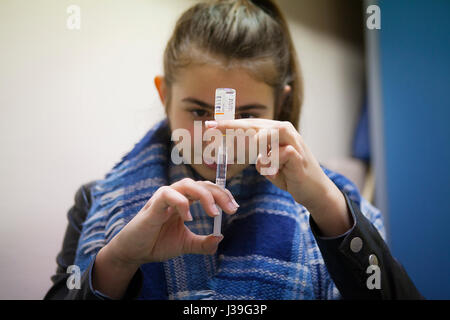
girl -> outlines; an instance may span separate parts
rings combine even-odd
[[[103,179],[84,186],[77,193],[75,205],[69,213],[69,224],[61,253],[57,256],[58,269],[46,298],[101,299],[139,298],[145,299],[290,299],[385,298],[421,298],[401,266],[392,258],[380,234],[384,233],[380,212],[360,196],[353,184],[344,177],[320,166],[297,131],[302,97],[302,85],[293,45],[286,22],[276,5],[270,1],[225,0],[200,3],[187,10],[179,19],[164,53],[164,76],[156,77],[155,84],[166,110],[167,118],[155,126]],[[215,167],[204,163],[175,165],[171,160],[171,132],[177,129],[186,129],[193,134],[195,120],[203,121],[204,128],[229,129],[254,129],[256,141],[262,137],[261,129],[276,129],[279,133],[279,170],[270,176],[260,176],[264,151],[255,164],[231,164],[228,169],[226,190],[214,185]],[[237,90],[236,120],[213,122],[215,88],[233,88]],[[216,204],[225,212],[221,236],[211,235],[213,217],[218,213]],[[66,272],[70,264],[79,267],[82,275],[78,288]]]

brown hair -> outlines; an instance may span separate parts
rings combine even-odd
[[[167,45],[164,55],[164,70],[166,83],[169,90],[176,77],[176,71],[193,63],[220,63],[223,67],[243,66],[256,78],[263,81],[274,88],[275,96],[275,120],[290,121],[298,130],[298,124],[303,93],[296,53],[286,21],[276,4],[269,0],[212,0],[199,3],[184,12],[177,22],[173,33]],[[288,95],[283,95],[284,89],[287,84],[292,88]]]

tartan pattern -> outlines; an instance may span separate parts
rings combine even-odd
[[[240,206],[235,216],[223,215],[222,232],[225,236],[215,255],[182,255],[164,262],[141,265],[144,278],[140,299],[339,299],[340,295],[327,270],[309,225],[309,213],[306,208],[295,202],[289,193],[278,188],[258,173],[253,164],[226,182],[227,186]],[[159,187],[171,184],[186,177],[198,180],[203,179],[188,165],[174,165],[170,160],[170,134],[166,119],[154,126],[114,168],[101,180],[97,181],[91,189],[92,205],[84,223],[77,249],[75,264],[84,272],[99,250],[113,238],[138,212]],[[385,238],[382,216],[378,210],[361,197],[354,184],[343,176],[322,167],[327,176],[360,207],[362,212]],[[198,234],[207,235],[213,231],[213,218],[208,217],[198,202],[194,202],[190,208],[194,220],[185,223],[189,229]]]

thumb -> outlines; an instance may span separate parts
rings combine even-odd
[[[190,236],[186,237],[186,242],[184,246],[184,250],[183,250],[185,254],[213,254],[217,251],[218,245],[222,240],[224,238],[223,235],[218,236],[210,235],[204,236],[195,234],[191,232]]]

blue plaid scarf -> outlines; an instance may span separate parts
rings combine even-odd
[[[227,187],[233,194],[240,206],[236,214],[232,216],[224,215],[222,230],[224,237],[215,255],[184,255],[162,262],[141,265],[144,278],[140,299],[339,299],[340,295],[327,270],[309,225],[309,213],[303,206],[295,202],[289,193],[278,188],[256,171],[254,165],[250,165],[240,173],[227,181]],[[84,272],[100,249],[112,239],[138,212],[159,187],[171,184],[186,177],[196,180],[203,180],[189,165],[173,165],[170,159],[170,134],[166,118],[154,126],[114,168],[101,180],[97,181],[91,189],[92,205],[84,223],[77,250],[75,263]],[[325,172],[336,185],[361,207],[362,211],[384,236],[384,232],[380,212],[361,197],[354,185],[343,176],[323,168]],[[190,208],[194,220],[185,224],[195,233],[205,235],[212,233],[214,220],[206,214],[199,203],[195,201]]]

